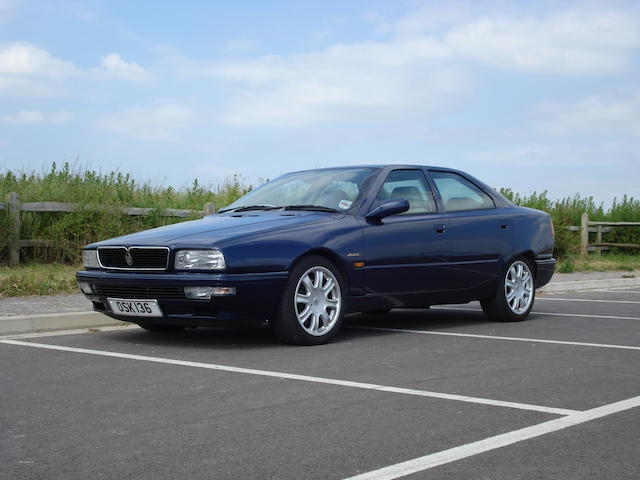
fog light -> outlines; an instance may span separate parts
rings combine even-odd
[[[92,287],[93,286],[88,283],[84,282],[77,282],[78,286],[83,293],[86,294],[93,294],[94,292]]]
[[[212,287],[191,286],[193,287],[184,287],[185,297],[191,299],[210,299],[212,295]]]
[[[214,287],[212,290],[212,295],[215,296],[226,296],[235,295],[236,293],[236,288],[234,287]]]

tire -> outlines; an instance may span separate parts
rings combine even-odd
[[[270,325],[276,337],[282,342],[299,345],[316,345],[326,343],[334,337],[340,329],[344,313],[344,296],[345,288],[342,276],[336,267],[328,260],[320,256],[313,255],[304,258],[294,266],[290,273],[279,307]]]
[[[509,322],[522,321],[528,316],[533,306],[535,298],[534,278],[533,269],[530,262],[525,258],[520,257],[510,262],[502,276],[496,293],[493,297],[481,301],[481,305],[485,314],[489,319],[497,321]]]
[[[167,333],[180,331],[185,329],[185,327],[177,325],[167,325],[152,323],[145,322],[143,323],[138,323],[139,326],[144,329],[153,332],[160,332]]]

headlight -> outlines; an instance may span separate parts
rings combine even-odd
[[[176,270],[223,270],[226,266],[223,254],[218,249],[212,249],[210,250],[178,250],[176,253],[174,266]]]
[[[97,250],[93,249],[94,250],[83,250],[82,253],[83,266],[86,268],[100,268],[98,261],[97,254]]]

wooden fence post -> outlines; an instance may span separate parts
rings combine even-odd
[[[20,262],[20,249],[21,245],[20,238],[21,225],[20,210],[20,203],[16,192],[10,192],[7,196],[7,202],[9,218],[9,226],[10,230],[8,239],[9,243],[9,266],[18,266]]]
[[[589,231],[589,218],[586,212],[581,215],[581,255],[584,256],[588,255]]]
[[[602,237],[603,229],[602,225],[598,225],[597,228],[596,239],[596,243],[601,244],[602,242]],[[598,246],[596,250],[596,254],[599,256],[603,255],[602,254],[602,247]]]
[[[217,213],[216,212],[216,207],[215,203],[209,202],[208,201],[205,205],[205,215],[209,215]]]

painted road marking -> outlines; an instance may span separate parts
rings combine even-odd
[[[633,350],[640,350],[640,346],[632,346],[609,344],[603,344],[583,342],[566,341],[515,337],[497,336],[478,334],[459,333],[455,332],[432,331],[394,328],[349,325],[348,328],[353,328],[367,330],[387,331],[392,332],[449,336],[477,338],[486,339],[501,340],[516,341],[532,343],[544,343],[591,347],[620,349]]]
[[[518,409],[527,410],[559,415],[570,415],[577,412],[573,410],[534,405],[483,398],[389,386],[303,375],[222,365],[171,359],[106,351],[45,344],[5,339],[0,342],[9,345],[22,346],[52,350],[87,354],[175,365],[262,376],[303,381],[386,392],[434,398]]]
[[[548,297],[542,297],[538,296],[540,297],[536,297],[536,301],[542,300],[549,301],[560,301],[583,302],[608,303],[631,304],[640,304],[640,301],[609,300],[587,299],[556,298]]]
[[[640,395],[632,398],[566,416],[528,427],[491,437],[478,441],[445,450],[351,477],[344,480],[391,480],[453,462],[482,453],[500,448],[560,430],[604,417],[640,406]]]
[[[593,318],[604,319],[611,319],[634,320],[640,320],[640,317],[616,316],[597,315],[585,314],[562,313],[544,312],[531,312],[530,315],[540,315],[555,316],[576,317]],[[448,310],[459,311],[482,312],[482,310],[477,308],[462,308],[458,307],[436,306],[432,306],[431,309],[434,310]]]

